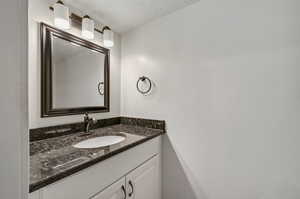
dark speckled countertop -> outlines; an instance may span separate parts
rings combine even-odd
[[[80,132],[62,136],[30,142],[30,183],[29,192],[32,192],[72,174],[97,163],[110,157],[144,142],[148,140],[163,134],[165,130],[144,127],[135,125],[120,124],[94,129],[92,135],[86,135]],[[122,142],[111,146],[93,149],[82,149],[74,148],[72,145],[84,140],[95,137],[109,135],[121,135],[127,138]]]

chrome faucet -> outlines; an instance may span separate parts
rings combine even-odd
[[[96,122],[97,121],[93,118],[90,118],[88,114],[89,113],[85,113],[84,120],[84,129],[85,133],[91,133],[90,130],[90,125]]]

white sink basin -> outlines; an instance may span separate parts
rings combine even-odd
[[[73,145],[73,147],[78,148],[85,149],[96,148],[108,146],[116,144],[121,142],[125,140],[125,137],[121,136],[101,136],[103,137],[90,138],[92,139],[85,140]]]

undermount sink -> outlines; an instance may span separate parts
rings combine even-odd
[[[115,135],[113,136],[104,136],[92,138],[85,140],[73,145],[73,147],[77,148],[86,149],[96,148],[108,146],[112,145],[117,144],[125,140],[125,137],[123,136]]]

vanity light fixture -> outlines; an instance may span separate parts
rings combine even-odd
[[[87,15],[85,15],[82,19],[82,33],[81,33],[84,38],[89,39],[94,39],[94,21]]]
[[[65,7],[64,3],[60,0],[56,2],[53,7],[54,11],[54,22],[55,26],[56,26],[61,29],[69,29],[70,27],[69,13],[69,9],[66,5]]]
[[[103,33],[103,40],[104,46],[109,48],[114,46],[114,34],[109,27],[105,26],[102,31]]]
[[[103,38],[103,43],[105,47],[110,48],[114,46],[114,32],[107,26],[103,26],[102,30],[95,28],[95,22],[87,15],[86,14],[83,18],[73,13],[72,12],[70,16],[68,7],[65,6],[61,0],[59,0],[53,7],[49,7],[50,10],[54,11],[54,25],[61,29],[69,29],[71,25],[70,24],[70,19],[75,23],[81,25],[82,30],[81,33],[82,36],[87,39],[93,39],[95,36],[94,32],[96,31],[96,32],[100,33]]]

